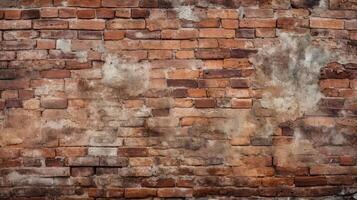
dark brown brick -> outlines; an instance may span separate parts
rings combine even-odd
[[[216,104],[215,100],[213,99],[199,99],[195,100],[195,107],[198,108],[214,108]]]
[[[294,184],[299,187],[300,186],[306,187],[307,186],[320,186],[325,185],[327,184],[327,180],[326,177],[322,176],[308,176],[304,177],[295,177]]]
[[[195,88],[199,85],[198,84],[196,80],[182,79],[168,79],[167,81],[167,85],[170,87],[184,87]]]
[[[231,57],[236,58],[246,58],[253,54],[257,53],[257,50],[245,49],[232,49],[231,52]]]
[[[31,10],[22,10],[21,15],[22,19],[36,19],[40,18],[40,11],[38,9],[35,9]]]
[[[236,77],[240,77],[242,76],[242,72],[241,70],[219,69],[214,69],[210,70],[204,70],[203,73],[203,77],[206,78],[227,78]]]
[[[218,59],[229,58],[230,56],[230,51],[227,49],[209,49],[205,50],[201,49],[202,50],[196,50],[195,53],[195,57],[201,59]]]
[[[147,9],[132,9],[131,12],[131,17],[134,18],[145,18],[149,17],[150,13],[151,12]]]

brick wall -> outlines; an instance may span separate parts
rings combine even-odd
[[[352,0],[97,0],[1,0],[0,9],[0,199],[36,200],[49,199],[172,199],[239,199],[245,197],[271,198],[278,197],[304,197],[316,199],[328,196],[334,199],[357,199],[357,139],[356,135],[357,59],[356,55],[357,27],[357,2]]]

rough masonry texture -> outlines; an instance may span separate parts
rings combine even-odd
[[[0,0],[0,200],[33,200],[180,199],[357,199],[357,0]]]

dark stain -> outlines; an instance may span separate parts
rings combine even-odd
[[[291,2],[291,6],[294,8],[313,8],[315,6],[319,5],[320,1],[321,0],[294,0]]]

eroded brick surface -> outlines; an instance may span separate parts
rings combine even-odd
[[[95,200],[114,199],[272,199],[276,198],[337,199],[357,199],[357,145],[357,114],[356,2],[351,0],[165,0],[4,0],[0,2],[0,199],[20,200],[75,199]]]

